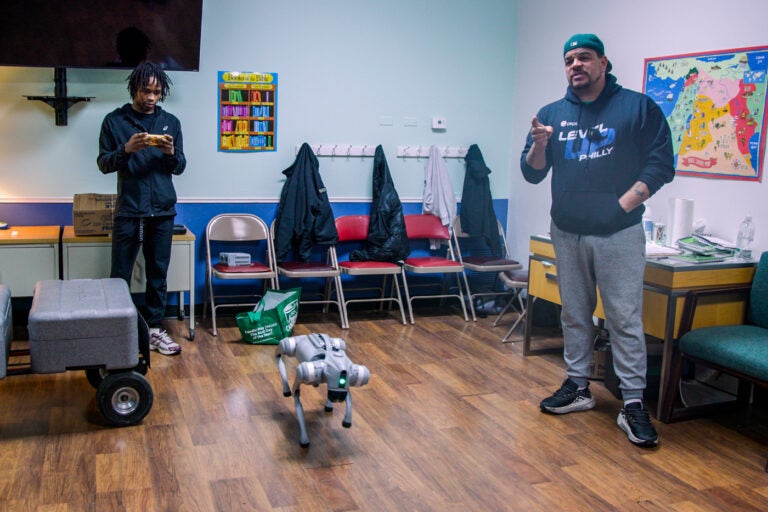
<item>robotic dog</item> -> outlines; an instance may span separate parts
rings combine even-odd
[[[330,338],[327,334],[312,334],[283,338],[276,350],[276,358],[283,385],[283,393],[286,398],[293,395],[300,432],[300,445],[305,448],[309,446],[303,409],[300,399],[300,384],[310,384],[316,387],[323,383],[327,383],[327,400],[325,406],[326,413],[332,411],[334,402],[346,401],[346,411],[342,424],[346,429],[351,427],[352,406],[349,386],[362,386],[368,383],[371,374],[366,366],[353,364],[346,354],[344,341],[339,338]],[[289,386],[284,362],[282,356],[295,356],[299,362],[292,391]]]

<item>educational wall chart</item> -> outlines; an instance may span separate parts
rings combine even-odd
[[[218,118],[219,132],[218,151],[223,152],[252,152],[275,151],[277,146],[277,95],[278,77],[277,73],[240,72],[235,71],[219,71],[218,76],[219,114]]]
[[[761,181],[765,147],[766,75],[768,68],[768,47],[754,47],[711,52],[651,58],[645,59],[644,92],[661,107],[669,123],[672,133],[677,174],[710,178]]]

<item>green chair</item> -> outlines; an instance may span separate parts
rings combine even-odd
[[[752,284],[689,291],[686,297],[680,325],[680,335],[674,347],[669,377],[666,384],[660,419],[665,422],[691,418],[704,413],[721,410],[724,405],[749,405],[752,384],[768,388],[768,251],[761,255]],[[739,381],[738,389],[734,400],[712,404],[678,407],[680,382],[685,360],[736,377]],[[734,298],[744,297],[748,300],[746,321],[739,325],[714,326],[691,329],[697,304],[701,300],[716,295],[728,295]]]

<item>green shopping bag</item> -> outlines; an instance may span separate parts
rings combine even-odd
[[[301,288],[294,288],[286,290],[280,290],[268,289],[253,311],[236,314],[237,324],[245,342],[253,344],[279,344],[280,340],[290,335],[298,316]]]

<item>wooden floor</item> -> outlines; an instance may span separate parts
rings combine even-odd
[[[615,422],[620,404],[599,382],[591,386],[599,404],[591,411],[556,417],[539,413],[538,402],[558,387],[563,377],[561,356],[522,357],[520,343],[500,344],[505,327],[491,327],[491,317],[465,323],[459,315],[438,316],[418,315],[414,326],[403,326],[394,315],[352,312],[350,330],[340,331],[334,315],[302,314],[293,334],[322,332],[345,339],[350,359],[371,369],[370,384],[353,390],[353,428],[342,428],[344,403],[331,413],[323,412],[324,388],[301,388],[311,446],[300,448],[293,399],[283,397],[272,346],[244,345],[232,320],[221,320],[218,338],[212,337],[204,320],[198,325],[195,342],[186,341],[187,324],[170,319],[166,326],[183,345],[183,355],[173,358],[154,354],[148,376],[154,391],[154,406],[141,425],[123,428],[105,428],[95,407],[94,392],[82,372],[8,377],[0,382],[0,510],[5,511],[444,511],[659,511],[768,510],[768,475],[764,471],[768,446],[712,419],[658,425],[662,447],[649,451],[632,446]]]

